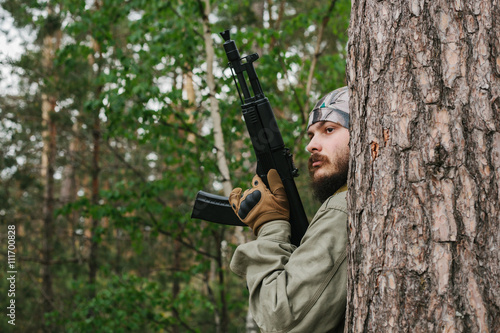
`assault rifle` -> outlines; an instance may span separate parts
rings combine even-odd
[[[268,187],[267,174],[270,169],[276,169],[283,183],[290,206],[291,242],[298,246],[308,226],[308,221],[295,183],[293,178],[298,176],[298,170],[293,163],[292,154],[285,146],[269,101],[265,96],[263,92],[253,64],[260,56],[256,53],[241,58],[234,41],[230,39],[230,32],[227,30],[219,34],[225,39],[224,47],[241,102],[242,111],[251,140],[257,160],[256,172]],[[227,197],[211,194],[203,191],[199,191],[196,198],[191,217],[225,225],[246,226],[239,219],[231,207]],[[253,95],[251,94],[246,78],[248,78]]]

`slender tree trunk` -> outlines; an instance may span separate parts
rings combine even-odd
[[[271,0],[267,0],[267,7],[269,14],[269,23],[271,28],[279,31],[284,15],[285,11],[286,1],[284,0],[280,0],[277,19],[274,21],[272,18],[272,11],[273,1]],[[274,34],[269,42],[269,49],[273,49],[276,45],[276,39]]]
[[[99,193],[100,187],[99,183],[100,167],[101,134],[100,113],[100,107],[99,107],[92,111],[93,120],[92,133],[93,142],[91,172],[91,203],[95,206],[99,205]],[[90,287],[89,294],[89,298],[94,298],[96,294],[96,280],[98,268],[98,259],[99,241],[98,243],[100,221],[97,217],[93,216],[91,218],[91,227],[90,248],[88,264],[89,262],[89,283]],[[98,57],[97,60],[97,71],[94,75],[98,76],[101,71],[101,66],[100,61],[102,58],[101,48],[97,41],[92,38],[93,48]],[[97,86],[93,98],[99,98],[103,88],[102,86]],[[99,11],[101,7],[100,1],[96,0],[94,3],[95,10]],[[95,63],[96,59],[93,56],[88,58],[92,66]],[[91,317],[94,314],[90,313]]]
[[[232,190],[232,187],[229,170],[225,155],[225,146],[221,123],[221,118],[218,101],[216,97],[215,81],[213,72],[214,53],[211,28],[208,19],[208,17],[211,11],[209,0],[204,0],[205,2],[203,22],[206,55],[207,71],[207,84],[209,88],[210,99],[210,111],[213,124],[213,130],[215,143],[215,147],[217,151],[217,164],[222,177],[222,182],[224,194],[228,196]]]
[[[225,146],[221,123],[221,117],[217,98],[215,97],[216,93],[213,65],[214,61],[214,53],[211,29],[208,17],[211,13],[210,0],[204,0],[204,6],[199,2],[202,16],[203,26],[203,33],[205,44],[207,71],[207,84],[209,88],[210,100],[210,109],[213,126],[214,139],[217,152],[217,163],[219,171],[222,177],[222,183],[225,196],[229,196],[232,189],[228,164],[225,155]],[[218,283],[220,287],[219,292],[221,307],[218,317],[216,312],[216,316],[217,332],[227,332],[229,321],[226,302],[224,274],[220,273]],[[224,238],[224,229],[221,229],[220,233],[216,238],[218,249],[218,256],[221,256],[221,242]],[[219,273],[223,271],[223,263],[219,259],[218,264]],[[235,232],[241,233],[241,229]]]
[[[56,148],[56,125],[54,119],[55,109],[57,97],[51,93],[44,91],[42,94],[42,121],[44,128],[42,133],[43,141],[43,149],[41,161],[41,175],[43,180],[44,186],[43,224],[42,259],[42,282],[43,312],[47,313],[54,310],[54,298],[51,266],[54,236],[54,179]],[[42,49],[42,63],[43,69],[48,77],[53,76],[53,61],[56,51],[59,47],[61,38],[61,30],[55,30],[44,37]],[[52,9],[48,7],[48,16],[53,14]],[[44,326],[46,331],[50,331],[52,327]],[[51,87],[46,87],[49,91]]]
[[[91,199],[92,205],[99,205],[99,178],[100,168],[99,164],[100,154],[100,127],[99,110],[96,110],[94,115],[93,136],[92,172],[91,170],[92,177],[91,186]],[[89,260],[89,280],[90,290],[89,297],[94,298],[96,294],[95,286],[98,267],[98,247],[99,249],[98,237],[99,219],[93,216],[91,218],[91,234]]]
[[[187,99],[191,106],[185,109],[185,113],[189,115],[188,123],[191,124],[194,122],[194,112],[197,110],[195,105],[196,101],[195,96],[196,98],[193,80],[193,73],[190,69],[188,72],[183,75],[183,90],[186,94]],[[194,143],[195,141],[195,135],[192,133],[187,133],[187,141]],[[191,66],[188,64],[185,65],[189,68]]]
[[[42,280],[43,302],[43,308],[46,313],[52,311],[54,298],[52,284],[52,280],[51,265],[54,228],[54,170],[56,143],[56,127],[52,117],[54,112],[55,100],[46,94],[42,94],[42,117],[45,129],[43,132],[44,144],[42,159],[42,179],[44,179],[44,195],[43,218],[43,236],[42,259]]]
[[[64,168],[60,196],[60,201],[63,206],[71,202],[75,202],[77,197],[77,180],[75,168],[76,164],[76,157],[78,153],[79,140],[78,139],[78,122],[75,122],[72,127],[73,137],[69,145],[69,163]],[[73,258],[80,258],[78,247],[78,238],[76,232],[78,225],[78,214],[76,211],[72,211],[69,215],[68,219],[70,223],[69,228],[64,231],[63,237],[69,237],[71,240],[71,250]],[[78,275],[78,269],[73,269],[73,280],[77,281]]]
[[[215,235],[216,243],[219,247],[217,254],[218,282],[219,286],[220,310],[221,317],[220,324],[220,333],[228,332],[229,319],[228,312],[226,296],[225,275],[222,248],[221,250],[222,242],[224,239],[224,229],[220,228],[222,230]]]
[[[181,258],[181,254],[182,248],[181,244],[178,240],[174,240],[173,267],[174,274],[181,271],[181,265],[182,263]],[[173,300],[177,298],[181,290],[179,277],[174,275],[172,286],[172,292]],[[181,324],[172,325],[172,332],[175,333],[181,332],[180,331]],[[179,313],[175,307],[173,309],[173,316],[178,320],[179,324],[181,319]]]
[[[175,274],[182,271],[182,256],[183,247],[181,241],[181,237],[180,235],[173,238],[173,254],[172,269],[174,273],[172,284],[172,298],[177,299],[181,290],[181,279]],[[196,97],[195,92],[192,71],[189,69],[183,76],[182,84],[183,90],[190,105],[190,106],[183,111],[189,115],[188,124],[194,124],[194,117]],[[174,306],[172,311],[174,318],[177,320],[176,324],[172,325],[171,330],[174,333],[180,332],[182,327],[182,319],[177,309]],[[195,142],[195,136],[192,132],[187,134],[181,132],[178,136],[182,137],[186,136],[186,140],[193,143]],[[186,64],[186,68],[190,68],[190,64]],[[179,231],[182,227],[179,223]]]
[[[317,64],[317,62],[321,55],[322,54],[321,45],[323,41],[323,37],[324,31],[327,25],[330,18],[336,2],[336,0],[331,0],[330,4],[325,14],[322,19],[321,24],[319,27],[318,32],[314,53],[311,62],[311,66],[309,71],[308,78],[306,86],[306,92],[305,94],[307,98],[311,91],[315,69]],[[309,103],[309,98],[306,99],[305,107],[304,107],[306,111],[310,110]]]
[[[486,0],[453,1],[449,0],[392,2],[353,0],[349,36],[347,73],[351,97],[351,153],[348,201],[349,207],[349,251],[347,332],[500,332],[500,138],[500,10],[498,1]]]

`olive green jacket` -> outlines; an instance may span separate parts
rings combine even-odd
[[[343,332],[345,317],[347,277],[346,249],[347,243],[347,222],[346,185],[323,203],[311,222],[298,248],[290,244],[290,224],[283,220],[272,221],[265,224],[260,228],[257,239],[239,246],[234,253],[230,266],[235,273],[246,278],[250,295],[249,300],[250,309],[254,319],[263,332]]]

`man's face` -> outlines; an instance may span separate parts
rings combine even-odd
[[[310,126],[307,133],[309,137],[310,141],[306,148],[311,154],[309,161],[309,171],[315,196],[322,202],[337,191],[347,180],[349,153],[349,130],[334,122],[327,121],[325,122],[317,122]]]

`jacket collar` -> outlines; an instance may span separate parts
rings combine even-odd
[[[335,192],[334,195],[339,194],[339,193],[347,191],[348,187],[347,189],[347,184],[345,184]]]

